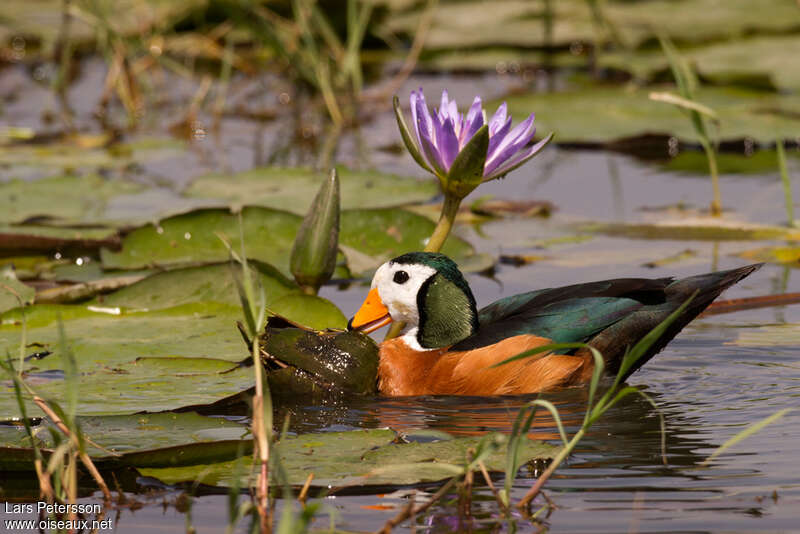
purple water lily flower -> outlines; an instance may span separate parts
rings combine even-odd
[[[536,155],[552,139],[552,134],[528,148],[528,143],[533,139],[535,131],[533,114],[512,129],[512,118],[508,114],[505,102],[500,106],[487,124],[480,97],[475,98],[466,115],[459,113],[455,100],[450,100],[447,91],[443,91],[440,107],[431,113],[426,104],[422,88],[411,92],[410,101],[416,140],[412,139],[410,132],[405,123],[395,99],[395,109],[403,138],[411,154],[419,164],[439,177],[446,191],[446,183],[452,180],[461,180],[463,176],[451,176],[452,171],[462,173],[471,168],[480,172],[481,182],[501,177]],[[465,160],[473,160],[458,162],[459,155]],[[485,139],[480,136],[488,136],[488,147]],[[474,168],[477,164],[483,164],[478,168]]]

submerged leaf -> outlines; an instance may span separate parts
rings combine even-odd
[[[270,358],[290,366],[279,371],[277,376],[270,375],[270,390],[277,395],[296,395],[302,391],[310,392],[365,394],[375,394],[377,390],[378,347],[372,339],[362,333],[351,331],[328,331],[320,332],[295,328],[279,328],[268,325],[266,332],[259,339],[261,349]]]
[[[274,449],[291,485],[302,486],[310,472],[314,472],[313,487],[373,486],[380,487],[437,482],[463,472],[468,459],[467,450],[475,448],[482,439],[475,437],[446,439],[425,443],[403,443],[392,430],[359,430],[347,432],[331,432],[293,436],[282,439]],[[233,462],[170,469],[141,469],[142,475],[155,477],[166,483],[194,481],[219,487],[230,487],[235,484]],[[552,458],[560,448],[537,441],[524,440],[520,453],[522,463],[534,460]],[[505,468],[505,456],[502,448],[483,461],[488,471],[498,472]],[[242,487],[252,486],[255,480],[245,476],[241,482]]]

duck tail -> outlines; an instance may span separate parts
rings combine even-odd
[[[616,375],[626,350],[634,345],[646,333],[653,329],[691,297],[691,302],[647,351],[626,373],[622,380],[627,378],[667,345],[684,327],[707,308],[724,290],[738,282],[764,265],[759,263],[731,270],[716,272],[684,278],[670,283],[664,288],[664,301],[649,303],[627,317],[607,328],[591,341],[591,345],[598,349],[604,356],[608,373]]]

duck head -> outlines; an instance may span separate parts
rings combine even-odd
[[[437,253],[415,252],[396,257],[380,266],[373,277],[371,288],[364,303],[348,324],[348,328],[368,333],[394,321],[401,321],[407,324],[407,330],[403,337],[408,345],[418,350],[427,350],[450,346],[474,334],[478,327],[478,318],[475,301],[469,286],[454,262],[444,255]]]

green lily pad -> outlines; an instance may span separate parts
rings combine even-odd
[[[765,79],[764,88],[776,88],[786,91],[795,91],[800,88],[800,73],[797,69],[787,68],[800,53],[800,40],[795,34],[784,35],[755,36],[744,38],[738,38],[731,41],[681,49],[681,54],[698,72],[704,78],[717,83],[754,83],[760,77]],[[666,58],[660,50],[628,52],[600,55],[600,65],[630,72],[640,79],[652,79],[655,74],[665,71],[669,68]]]
[[[345,328],[348,320],[335,304],[327,300],[317,296],[292,293],[267,303],[267,307],[270,312],[290,319],[309,328],[321,330],[327,328]]]
[[[651,223],[626,224],[622,223],[582,223],[577,225],[580,231],[637,239],[657,239],[680,240],[742,241],[775,239],[800,240],[800,230],[782,227],[737,222],[720,219],[699,218]]]
[[[98,297],[91,303],[99,306],[127,308],[133,310],[156,310],[202,302],[212,302],[238,307],[240,302],[234,279],[233,269],[240,271],[242,266],[226,263],[220,264],[189,267],[154,274],[134,284],[110,294]],[[251,261],[249,263],[264,291],[267,305],[292,293],[298,293],[300,288],[272,267],[261,262]],[[300,315],[290,313],[286,316],[299,321],[303,317],[302,310],[296,310]],[[306,302],[307,308],[312,309],[318,304],[314,302]]]
[[[92,457],[104,457],[113,454],[122,454],[200,442],[213,442],[223,440],[238,440],[249,436],[249,427],[221,417],[207,417],[191,412],[186,413],[165,413],[109,416],[79,416],[75,418],[83,434],[102,449],[95,448],[92,444],[88,444],[88,451]],[[0,447],[30,447],[31,443],[21,423],[13,425],[0,425]],[[49,449],[56,446],[48,429],[56,427],[47,419],[43,419],[41,424],[33,427],[34,436],[39,447]]]
[[[14,166],[16,172],[25,167],[48,170],[59,169],[73,171],[78,169],[123,168],[133,163],[138,163],[146,160],[151,161],[173,156],[184,148],[184,144],[171,138],[164,139],[144,138],[133,142],[113,144],[105,148],[83,148],[80,142],[65,142],[46,145],[16,145],[8,147],[0,147],[0,165]]]
[[[119,308],[107,308],[57,305],[37,305],[26,309],[27,343],[36,345],[29,352],[43,353],[50,350],[51,355],[25,363],[26,377],[36,391],[46,398],[63,399],[64,389],[57,323],[57,317],[61,317],[70,347],[75,356],[79,371],[80,394],[78,414],[118,414],[175,409],[182,406],[207,404],[248,389],[253,381],[252,370],[238,368],[235,362],[242,360],[246,352],[235,324],[240,314],[236,308],[212,303],[195,303],[161,312],[123,314]],[[21,335],[20,310],[3,314],[0,329],[0,353],[17,354]],[[19,415],[9,381],[0,383],[0,419]],[[36,408],[29,406],[29,413],[36,413]]]
[[[195,179],[185,192],[187,196],[215,199],[223,199],[235,205],[258,205],[285,210],[305,216],[324,175],[305,168],[264,167],[232,175],[210,175]],[[382,208],[427,201],[439,193],[434,179],[422,180],[370,171],[353,171],[340,167],[338,171],[341,190],[341,208]]]
[[[113,252],[105,248],[100,252],[104,268],[134,269],[152,266],[167,267],[223,262],[229,259],[228,250],[216,234],[222,234],[237,252],[241,250],[239,216],[226,209],[203,209],[165,219],[156,225],[150,224],[133,231],[124,238],[121,252]],[[294,236],[299,225],[300,217],[284,211],[257,207],[246,207],[241,212],[242,231],[248,256],[272,264],[288,275],[288,260]]]
[[[777,156],[775,150],[759,150],[750,155],[727,153],[721,153],[717,154],[718,169],[720,174],[762,174],[769,175],[777,172],[778,166]],[[708,161],[704,153],[700,151],[691,151],[687,150],[680,153],[663,164],[663,168],[667,170],[689,174],[704,178],[708,178]]]
[[[759,346],[763,347],[786,346],[797,346],[800,342],[800,325],[796,324],[779,324],[775,325],[768,325],[757,328],[741,329],[736,340],[731,343],[738,346]]]
[[[4,312],[22,305],[32,304],[35,293],[35,289],[21,282],[11,273],[0,271],[0,313]]]
[[[557,142],[602,143],[647,134],[662,134],[674,136],[693,143],[697,139],[689,118],[674,106],[650,100],[649,92],[660,89],[627,87],[593,87],[553,93],[511,95],[507,100],[509,113],[522,118],[535,111],[537,131],[542,132],[554,131]],[[721,140],[753,139],[757,142],[772,143],[777,138],[795,138],[799,123],[797,117],[800,112],[800,96],[779,94],[742,89],[705,87],[698,90],[696,100],[716,111],[720,120],[718,136]],[[716,136],[718,131],[712,126],[711,133]],[[487,105],[492,110],[498,103]]]
[[[101,470],[130,466],[167,467],[229,460],[250,452],[252,448],[248,427],[219,417],[207,417],[192,413],[161,413],[117,416],[78,416],[76,421],[85,437],[92,441],[87,444],[87,451]],[[27,471],[33,469],[30,439],[21,424],[0,425],[0,451],[13,453],[0,455],[0,469],[11,471]],[[47,454],[56,446],[49,430],[55,426],[45,418],[40,425],[33,426],[33,430],[37,446]],[[29,455],[19,454],[25,450],[29,451]]]
[[[235,363],[247,358],[247,350],[235,325],[242,316],[232,272],[228,264],[181,269],[155,274],[111,294],[95,298],[86,305],[37,305],[4,313],[0,325],[0,353],[17,354],[22,327],[21,314],[25,313],[27,343],[36,345],[29,352],[54,352],[43,359],[26,362],[25,368],[38,393],[60,399],[64,389],[60,373],[63,364],[59,352],[57,321],[60,317],[80,371],[81,399],[78,412],[82,414],[112,414],[173,409],[182,406],[208,404],[248,389],[252,384],[252,370],[238,368]],[[332,303],[320,297],[300,294],[296,286],[269,266],[253,262],[253,267],[264,289],[268,304],[292,320],[319,328],[345,326],[346,318]],[[18,411],[12,395],[0,394],[0,418],[14,416]],[[10,383],[0,382],[2,393],[10,393]]]
[[[117,247],[119,243],[119,237],[116,230],[107,228],[77,228],[28,225],[13,226],[0,224],[0,252],[4,255],[22,255],[60,252],[68,255],[73,254],[78,255],[89,252],[95,251],[101,247]]]
[[[362,253],[382,260],[382,262],[410,251],[422,250],[436,225],[424,216],[398,209],[358,209],[343,211],[341,215],[340,243]],[[458,263],[474,253],[474,249],[465,241],[451,234],[441,251]]]
[[[13,223],[40,217],[71,222],[95,222],[103,218],[108,200],[114,196],[139,192],[144,188],[140,185],[122,180],[109,180],[96,175],[86,176],[62,176],[30,181],[14,180],[0,184],[0,222]]]
[[[298,486],[304,483],[309,473],[314,472],[313,487],[365,486],[394,486],[438,481],[464,473],[468,449],[477,446],[482,438],[460,438],[427,443],[395,443],[397,436],[392,430],[359,430],[347,432],[333,432],[286,437],[275,446],[275,455],[290,484]],[[235,462],[225,462],[217,464],[167,469],[140,469],[141,474],[169,483],[195,481],[219,487],[229,487],[234,484]],[[560,448],[545,443],[528,440],[522,443],[520,457],[525,461],[552,458]],[[505,445],[501,447],[484,462],[489,471],[502,471],[505,467]],[[242,486],[246,487],[254,482],[250,476],[243,476]],[[505,436],[497,434],[490,437],[501,443],[505,441]],[[249,465],[251,458],[245,459],[245,465]],[[269,471],[274,476],[276,468]]]
[[[749,260],[774,263],[796,267],[800,267],[800,247],[783,246],[777,247],[764,247],[743,251],[736,255]]]
[[[543,4],[521,0],[496,0],[488,10],[484,2],[466,1],[450,3],[435,13],[426,41],[426,50],[481,49],[494,46],[511,46],[519,48],[534,48],[546,46],[567,47],[576,42],[594,42],[597,33],[588,3],[581,0],[560,0],[551,4],[553,12],[552,41],[546,42]],[[728,0],[722,4],[713,0],[650,0],[646,2],[618,1],[604,2],[606,17],[613,22],[623,41],[629,46],[635,47],[655,38],[657,30],[669,35],[676,41],[685,42],[713,41],[737,38],[743,34],[764,31],[772,33],[792,31],[796,26],[797,6],[786,0],[764,0],[756,11],[748,0]],[[388,17],[384,23],[387,31],[412,35],[417,29],[425,4],[413,3],[412,8]]]
[[[179,266],[221,262],[228,260],[228,251],[216,234],[223,234],[234,249],[241,250],[239,216],[226,209],[203,209],[165,219],[157,225],[148,225],[132,231],[124,238],[121,251],[101,250],[101,259],[106,269],[140,269],[154,266],[172,268]],[[341,214],[340,243],[375,259],[378,264],[403,253],[423,248],[435,225],[425,217],[397,208],[364,210],[343,210]],[[300,216],[284,211],[261,207],[249,206],[241,210],[242,231],[248,256],[275,266],[284,274],[289,275],[289,260],[292,244],[301,220]],[[458,261],[473,255],[474,250],[466,241],[451,235],[442,251]]]

